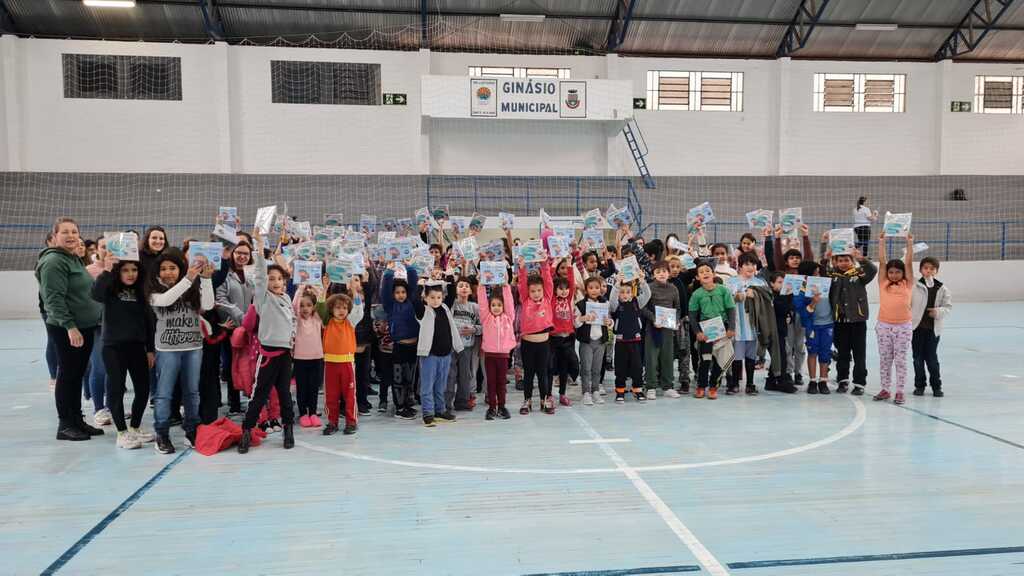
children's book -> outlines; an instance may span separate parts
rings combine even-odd
[[[360,216],[359,227],[360,232],[367,236],[367,237],[375,233],[377,220],[375,215],[368,215],[364,214]]]
[[[543,208],[539,210],[539,218],[542,231],[545,228],[552,228],[552,222],[550,217]]]
[[[341,226],[344,224],[343,217],[343,213],[329,213],[324,215],[324,226]]]
[[[468,224],[469,230],[475,233],[480,233],[483,229],[486,222],[486,217],[478,213],[474,213],[471,217]]]
[[[410,259],[412,256],[412,249],[410,243],[402,239],[399,239],[385,244],[386,248],[386,261],[398,261]]]
[[[640,279],[640,268],[635,256],[636,255],[631,255],[628,257],[623,259],[616,263],[616,268],[622,275],[624,281],[629,282]]]
[[[393,233],[397,233],[398,229],[398,224],[396,219],[392,218],[381,219],[378,223],[378,232],[383,231]]]
[[[190,266],[197,261],[203,261],[214,266],[215,269],[220,269],[224,247],[220,242],[190,242],[188,252]]]
[[[301,285],[318,285],[322,284],[322,263],[318,261],[313,261],[295,260],[292,264],[296,280]]]
[[[435,221],[439,221],[448,220],[450,215],[448,205],[441,205],[439,206],[435,206],[431,211],[431,215]]]
[[[396,231],[392,230],[390,231],[384,230],[380,230],[377,237],[378,242],[381,242],[393,240],[396,238]]]
[[[773,210],[759,209],[746,213],[746,217],[749,227],[753,229],[761,230],[767,227],[771,227],[773,223]]]
[[[597,228],[600,226],[602,217],[600,209],[592,209],[583,215],[584,230]]]
[[[844,228],[840,229],[834,229],[829,232],[829,249],[833,256],[838,255],[851,255],[855,247],[855,231],[851,228]]]
[[[655,323],[662,328],[666,328],[674,330],[678,328],[678,323],[677,310],[674,308],[655,306]]]
[[[514,230],[515,218],[514,214],[503,212],[499,212],[499,217],[501,229],[505,231]]]
[[[586,315],[594,315],[595,319],[587,323],[591,325],[604,325],[609,316],[609,304],[606,302],[598,302],[587,300],[585,306]]]
[[[732,295],[737,294],[741,292],[745,289],[743,280],[736,276],[731,276],[726,280],[725,284],[728,289]]]
[[[607,221],[613,226],[617,228],[624,228],[632,223],[632,216],[627,208],[616,208],[613,203],[606,214]]]
[[[481,260],[490,261],[496,261],[501,260],[505,257],[504,244],[501,240],[494,240],[483,244],[480,248],[480,254]]]
[[[910,229],[912,217],[912,213],[895,213],[886,212],[884,223],[884,231],[887,237],[906,237]]]
[[[799,227],[802,222],[802,207],[796,207],[779,210],[779,222],[784,236],[790,238],[796,238],[799,234]]]
[[[804,284],[806,280],[806,277],[802,275],[786,274],[783,280],[783,284],[780,291],[780,295],[791,295],[800,293],[803,289]]]
[[[469,217],[459,216],[451,216],[449,220],[450,225],[453,232],[458,235],[463,235],[468,228],[469,221]]]
[[[332,243],[337,241],[315,241],[315,251],[316,257],[320,260],[325,260],[329,256],[331,249]]]
[[[689,246],[673,236],[668,239],[668,246],[670,249],[679,251],[683,253],[689,253]]]
[[[522,243],[519,249],[520,256],[527,262],[541,262],[544,260],[542,240],[534,239]]]
[[[556,234],[548,237],[548,250],[550,258],[557,259],[567,257],[570,253],[569,244],[564,237]]]
[[[725,326],[722,317],[716,315],[716,317],[706,320],[700,322],[701,330],[708,342],[715,342],[725,337],[726,333]]]
[[[806,285],[804,289],[804,295],[808,297],[813,297],[815,289],[823,298],[828,298],[831,284],[831,278],[818,276],[808,276],[806,279]]]
[[[234,245],[238,243],[238,239],[237,232],[240,227],[240,221],[237,207],[220,207],[217,216],[213,233],[214,235],[223,239]]]
[[[410,260],[409,266],[414,269],[421,278],[428,277],[433,269],[434,265],[434,259],[428,255],[425,256],[419,255]]]
[[[505,262],[501,261],[492,262],[484,261],[479,264],[480,278],[482,285],[503,285],[507,283],[507,270]]]
[[[602,250],[605,246],[603,231],[597,228],[585,228],[582,233],[582,240],[587,243],[589,250]]]
[[[291,248],[291,254],[292,258],[296,258],[302,260],[311,260],[315,258],[317,253],[316,245],[316,241],[307,241],[288,245],[284,248]]]
[[[913,250],[915,255],[916,255],[928,249],[929,247],[927,243],[923,242],[918,242],[913,245]],[[906,248],[903,248],[901,259],[905,260],[907,256]]]
[[[302,240],[308,240],[312,238],[312,230],[311,223],[307,221],[300,222],[289,220],[287,232],[289,236],[301,239]]]
[[[415,212],[415,222],[416,226],[420,226],[425,223],[429,223],[432,218],[430,209],[428,207],[424,207],[419,209]]]
[[[685,252],[681,257],[681,262],[685,270],[691,270],[696,268],[696,262],[693,256]]]
[[[259,208],[254,219],[254,226],[261,234],[265,236],[270,234],[273,228],[277,214],[277,205]]]
[[[414,220],[409,218],[401,218],[397,220],[398,231],[400,236],[404,236],[413,235],[415,232]]]
[[[690,209],[687,214],[687,222],[699,220],[703,225],[709,223],[715,220],[715,215],[709,202],[705,202]]]
[[[107,250],[115,257],[122,261],[139,261],[139,240],[137,234],[133,232],[105,232],[106,244]]]
[[[479,260],[479,249],[475,237],[467,237],[455,243],[456,249],[466,261],[474,261]]]
[[[342,259],[333,259],[326,262],[326,270],[329,280],[333,283],[343,284],[347,282],[352,275],[351,267],[351,262],[347,262]]]

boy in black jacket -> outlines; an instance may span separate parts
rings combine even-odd
[[[829,251],[821,263],[832,280],[829,297],[835,319],[834,330],[834,343],[838,353],[836,358],[838,386],[836,393],[845,393],[849,388],[850,363],[851,353],[853,358],[853,395],[863,395],[866,383],[867,371],[865,364],[867,325],[869,310],[866,287],[877,276],[877,267],[855,248],[852,255],[833,255]],[[859,267],[853,265],[855,258],[859,263]]]
[[[676,355],[678,371],[678,393],[688,395],[690,391],[690,366],[691,350],[693,342],[687,313],[689,304],[689,291],[688,287],[693,281],[695,276],[693,270],[685,271],[681,259],[677,256],[668,256],[669,274],[669,281],[677,289],[679,296],[679,305],[683,315],[679,321],[679,325],[676,336]],[[673,396],[666,392],[666,396]]]
[[[643,403],[646,399],[643,386],[642,375],[643,369],[641,347],[643,331],[641,310],[645,307],[651,294],[641,269],[639,284],[639,296],[634,296],[632,284],[622,281],[620,273],[619,283],[612,285],[609,297],[609,313],[614,322],[615,348],[616,402],[622,403],[625,399],[625,383],[627,378],[632,379],[632,388],[636,401]]]

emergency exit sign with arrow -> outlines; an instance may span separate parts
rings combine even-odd
[[[407,95],[404,93],[383,93],[383,105],[407,105]]]

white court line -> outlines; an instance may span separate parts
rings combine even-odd
[[[30,405],[16,405],[10,407],[10,410],[15,411],[27,409],[31,407]]]
[[[662,519],[697,559],[700,564],[713,576],[728,576],[729,572],[680,520],[668,506],[640,476],[635,469],[631,468],[615,450],[603,440],[599,433],[577,412],[570,407],[569,411],[580,425],[623,474],[627,477],[644,498],[654,509]]]
[[[1009,378],[1014,379],[1018,378],[1018,376],[1013,374],[1004,374],[1003,377],[1005,378]]]
[[[363,461],[415,468],[448,471],[547,475],[575,475],[619,473],[618,468],[577,468],[553,469],[488,467],[424,462],[385,458],[321,446],[297,439],[295,445],[317,452]],[[866,420],[866,409],[860,400],[850,395],[842,395],[853,404],[856,412],[854,418],[842,429],[820,440],[786,449],[763,454],[704,462],[667,464],[633,467],[637,472],[681,470],[732,465],[763,461],[802,453],[834,443],[848,436],[860,428]]]
[[[615,443],[628,443],[632,440],[628,438],[608,438],[606,439],[578,439],[570,440],[568,444],[582,444]]]

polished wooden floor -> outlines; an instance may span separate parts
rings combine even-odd
[[[244,457],[232,451],[208,458],[187,450],[176,428],[174,456],[115,449],[113,433],[84,443],[54,442],[55,416],[42,357],[43,330],[40,321],[0,322],[0,385],[9,401],[0,410],[5,449],[0,452],[0,574],[125,574],[669,574],[680,573],[792,575],[1024,575],[1024,363],[1019,344],[1024,336],[1024,304],[957,304],[940,347],[947,397],[911,397],[905,407],[846,396],[778,395],[722,397],[716,402],[686,398],[566,409],[485,423],[482,410],[459,414],[459,422],[431,429],[376,414],[362,419],[358,435],[323,437],[317,431],[299,430],[297,448],[284,452],[279,434]],[[869,394],[878,389],[873,332],[869,332]]]

